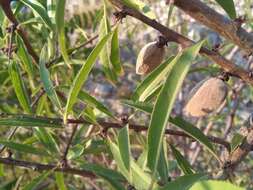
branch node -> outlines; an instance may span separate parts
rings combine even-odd
[[[122,24],[122,21],[125,17],[126,19],[127,13],[125,10],[120,10],[122,11],[117,11],[113,13],[113,14],[117,23],[119,20]]]

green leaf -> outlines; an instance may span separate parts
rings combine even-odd
[[[59,190],[67,190],[67,186],[66,188],[64,181],[64,177],[63,173],[59,172],[55,172],[56,183]]]
[[[98,176],[104,179],[110,183],[116,190],[122,190],[126,189],[124,187],[120,182],[124,182],[125,180],[123,176],[117,172],[113,170],[106,168],[103,167],[99,165],[95,164],[86,164],[86,163],[81,165],[81,168],[85,169],[86,171],[90,171],[94,173]]]
[[[118,35],[118,26],[117,26],[114,31],[112,36],[111,45],[111,49],[110,60],[114,70],[115,71],[117,75],[121,75],[123,73],[123,69],[121,65],[120,56],[119,42]]]
[[[44,128],[35,128],[34,133],[35,131],[35,135],[37,138],[44,146],[50,155],[55,155],[59,153],[59,148],[55,140],[51,134]]]
[[[36,13],[44,22],[52,31],[54,29],[53,25],[48,15],[46,10],[42,4],[38,1],[32,0],[21,0],[22,4],[23,3],[32,9],[34,13]]]
[[[188,174],[193,174],[193,170],[191,166],[188,161],[184,158],[178,150],[171,144],[170,147],[175,158],[176,159],[179,166],[186,176]]]
[[[64,61],[69,68],[71,68],[70,64],[71,64],[66,47],[66,43],[64,27],[65,27],[64,21],[64,17],[65,7],[66,0],[57,0],[56,9],[55,19],[57,34],[58,32],[58,40],[60,48],[61,53],[64,60]]]
[[[138,86],[135,91],[133,95],[133,100],[136,101],[145,101],[149,95],[153,93],[160,85],[159,84],[165,80],[167,75],[171,70],[173,65],[171,64],[170,64],[175,57],[169,57],[165,62],[160,65],[145,78]]]
[[[22,144],[11,141],[2,141],[1,139],[0,144],[1,144],[11,149],[15,150],[19,152],[23,152],[37,155],[48,156],[47,152],[44,152],[46,151],[39,149],[41,148],[36,148],[32,146],[26,144]]]
[[[117,80],[117,76],[113,69],[112,68],[111,69],[112,65],[110,58],[110,50],[111,48],[109,43],[107,43],[103,48],[100,53],[100,60],[102,64],[103,70],[107,79],[111,80],[109,81],[115,83]],[[99,39],[101,39],[109,33],[111,32],[110,25],[107,18],[106,6],[106,2],[104,0],[104,14],[100,24],[99,31]]]
[[[81,101],[85,102],[89,105],[99,110],[105,114],[113,118],[115,118],[109,109],[103,105],[103,104],[93,97],[86,92],[84,91],[80,91],[78,97]]]
[[[243,142],[246,137],[238,133],[236,133],[233,137],[231,141],[231,152],[232,152]]]
[[[128,170],[125,166],[125,164],[122,157],[119,149],[117,145],[110,140],[108,140],[108,143],[111,151],[113,155],[114,159],[116,162],[120,172],[121,172],[128,181],[132,181],[130,179],[130,174]]]
[[[132,183],[136,189],[141,190],[145,190],[149,189],[150,186],[152,182],[152,179],[150,175],[145,172],[144,171],[143,169],[132,160],[131,159],[131,164],[130,162],[131,168],[131,173],[132,177],[131,178],[133,182]],[[158,186],[155,182],[153,186],[155,190]]]
[[[148,113],[152,113],[153,107],[154,106],[150,103],[144,102],[134,102],[130,100],[121,100],[121,104],[122,103],[131,107],[135,108],[139,110],[144,111]]]
[[[47,47],[45,44],[43,48],[41,51],[39,65],[40,77],[42,81],[44,88],[48,96],[52,102],[57,108],[61,110],[62,109],[61,104],[59,100],[53,85],[52,81],[50,79],[50,74],[47,68],[46,69],[46,64],[49,59],[48,56],[47,52]]]
[[[5,175],[4,168],[4,164],[0,164],[0,177],[4,177]],[[0,187],[0,189],[1,189],[1,188]]]
[[[129,7],[137,10],[141,12],[145,15],[151,19],[156,19],[156,17],[154,13],[155,12],[152,12],[150,8],[144,3],[140,0],[122,0],[125,5]]]
[[[167,149],[167,145],[166,147],[167,143],[166,140],[164,140],[160,154],[159,160],[158,163],[157,170],[160,176],[161,180],[164,184],[168,181],[169,177],[169,176],[168,172],[169,174],[168,164]]]
[[[16,35],[16,40],[18,49],[17,54],[20,60],[21,60],[25,67],[27,73],[28,73],[30,77],[34,76],[34,69],[32,61],[32,59],[28,53],[26,52],[28,52],[25,46],[23,41],[19,35]]]
[[[232,184],[228,182],[224,181],[208,180],[203,180],[205,181],[201,181],[194,184],[190,189],[191,190],[216,190],[220,189],[229,190],[246,190],[246,188],[239,187]]]
[[[68,152],[67,157],[68,160],[75,159],[81,156],[84,152],[84,146],[80,144],[78,144],[70,148]]]
[[[100,41],[93,50],[79,71],[74,80],[71,87],[68,98],[65,112],[64,117],[64,122],[66,122],[67,118],[67,117],[73,106],[76,101],[78,95],[80,91],[83,84],[87,78],[94,64],[97,57],[107,41],[110,38],[111,34],[110,32],[108,35],[107,35],[102,39]]]
[[[190,174],[192,175],[187,175],[176,178],[177,179],[168,183],[163,187],[158,190],[187,190],[191,187],[192,187],[194,183],[207,177],[206,176],[205,174]]]
[[[231,19],[235,19],[236,17],[236,13],[235,6],[233,0],[214,0],[224,9]]]
[[[199,142],[205,147],[206,147],[209,152],[219,161],[219,158],[217,154],[216,154],[214,149],[208,138],[206,137],[200,129],[196,127],[192,124],[184,120],[180,117],[173,117],[175,118],[170,118],[169,121],[184,131],[184,132],[192,137]]]
[[[36,116],[23,115],[5,114],[1,114],[0,117],[0,126],[11,126],[30,127],[46,127],[57,128],[61,128],[62,126],[62,121],[59,119],[47,118]]]
[[[21,190],[35,190],[37,186],[38,187],[52,172],[52,170],[51,170],[47,172],[45,172],[32,180],[29,184],[25,185],[25,187]]]
[[[123,164],[124,162],[125,167],[128,171],[129,173],[130,171],[130,161],[131,155],[130,148],[129,131],[129,127],[127,124],[126,126],[122,128],[119,132],[118,136],[118,140],[119,150],[122,158]]]
[[[15,92],[20,104],[25,111],[25,112],[30,113],[32,113],[32,110],[30,106],[30,100],[29,100],[27,91],[25,87],[24,81],[21,77],[21,75],[20,71],[16,62],[11,62],[9,65],[9,73],[14,89]]]
[[[164,133],[170,113],[172,109],[177,96],[177,94],[190,67],[191,63],[197,55],[204,41],[200,42],[184,50],[183,53],[176,56],[171,63],[173,68],[172,68],[158,97],[153,110],[149,127],[148,132],[148,138],[147,142],[148,146],[148,151],[147,164],[151,171],[155,173],[160,153],[162,141]]]
[[[119,170],[127,180],[128,182],[136,187],[136,189],[141,190],[147,190],[149,187],[152,181],[152,179],[150,175],[144,172],[142,168],[138,165],[137,165],[132,158],[130,161],[130,171],[132,172],[128,172],[127,168],[126,168],[121,155],[119,148],[116,144],[109,140],[108,143],[111,151],[119,169]],[[158,184],[154,183],[154,188],[157,188]]]

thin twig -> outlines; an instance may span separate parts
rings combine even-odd
[[[73,127],[71,135],[67,143],[67,145],[64,152],[63,157],[62,156],[63,161],[67,161],[66,158],[71,144],[74,136],[77,130],[78,126],[78,124],[75,124]]]
[[[48,164],[42,164],[34,162],[30,162],[26,161],[7,158],[0,157],[0,163],[7,165],[24,167],[27,168],[32,169],[36,171],[42,171],[55,169],[55,171],[77,175],[84,177],[91,178],[96,178],[96,176],[95,174],[91,172],[86,170],[82,170],[74,168],[68,167],[61,168],[56,165]]]
[[[11,0],[0,0],[0,6],[2,7],[5,14],[8,19],[9,19],[11,23],[17,27],[17,31],[19,35],[20,35],[23,40],[26,47],[29,53],[33,58],[34,59],[36,64],[38,64],[39,60],[39,58],[34,50],[31,45],[29,39],[28,39],[26,34],[24,30],[19,26],[19,23],[15,17],[11,9],[10,2],[11,4]]]

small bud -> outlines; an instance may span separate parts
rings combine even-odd
[[[159,45],[159,43],[157,42],[153,42],[149,43],[142,48],[138,56],[137,60],[136,69],[136,73],[140,75],[148,74],[149,73],[153,71],[156,67],[162,63],[164,57],[165,51],[165,50],[164,46]]]
[[[209,78],[211,79],[204,80],[200,82],[194,87],[190,93],[189,99],[184,108],[184,112],[188,115],[194,117],[202,117],[218,109],[222,104],[224,102],[227,95],[228,89],[226,84],[222,79],[218,78]]]

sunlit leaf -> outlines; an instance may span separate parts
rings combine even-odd
[[[119,150],[122,158],[122,160],[127,170],[130,172],[130,163],[131,155],[130,150],[129,129],[127,124],[126,126],[122,128],[119,132],[118,137]]]
[[[42,4],[38,1],[32,0],[21,0],[22,4],[23,3],[32,9],[34,13],[36,13],[44,22],[49,28],[53,30],[53,28],[54,28],[50,18],[49,17],[46,10]]]
[[[25,86],[24,81],[21,76],[20,70],[16,62],[11,62],[9,66],[9,74],[14,88],[15,92],[20,104],[25,111],[25,112],[30,113],[32,113],[32,110],[30,106],[30,101],[29,99],[27,90]]]
[[[234,2],[233,0],[214,0],[224,9],[231,19],[235,19],[236,17],[236,12]]]
[[[55,19],[57,34],[58,32],[58,39],[61,52],[62,55],[65,62],[69,68],[71,68],[70,64],[71,64],[66,47],[65,29],[64,15],[65,11],[65,6],[66,0],[57,0],[56,9]]]
[[[158,159],[160,154],[161,146],[164,133],[170,113],[172,109],[177,96],[177,94],[180,89],[186,75],[190,67],[191,63],[197,55],[204,41],[196,44],[189,48],[185,49],[182,53],[177,55],[170,64],[172,64],[172,68],[158,97],[153,110],[149,127],[148,132],[148,141],[147,139],[148,147],[148,155],[147,164],[153,173],[156,171]]]
[[[80,91],[83,84],[87,78],[94,64],[97,57],[107,41],[110,38],[111,34],[110,32],[108,35],[107,35],[102,39],[100,41],[93,50],[89,56],[86,61],[81,68],[75,78],[72,84],[68,97],[66,108],[64,116],[64,120],[66,123],[67,117],[73,106],[76,101],[78,95]]]
[[[67,190],[67,188],[64,182],[64,177],[63,173],[57,172],[55,172],[56,183],[58,187],[59,190]]]
[[[50,79],[50,74],[47,68],[46,69],[46,64],[49,59],[48,57],[47,50],[47,46],[45,45],[42,50],[41,52],[39,64],[40,77],[42,81],[44,88],[48,96],[52,102],[57,108],[61,110],[61,104],[59,100],[53,85],[52,81]]]
[[[47,118],[35,116],[23,115],[4,114],[1,114],[0,117],[0,126],[12,126],[31,127],[44,127],[61,128],[62,126],[62,121],[59,119]]]
[[[46,151],[39,149],[41,148],[36,148],[30,145],[17,143],[12,141],[5,141],[1,140],[0,143],[1,144],[9,148],[17,151],[20,152],[28,153],[37,155],[48,156],[47,152],[44,152]]]
[[[187,175],[179,177],[173,181],[172,181],[168,183],[162,188],[158,189],[161,190],[176,190],[174,189],[181,190],[188,190],[191,186],[192,188],[193,184],[200,180],[207,178],[205,174],[190,174],[192,175]]]
[[[230,183],[226,181],[222,181],[208,180],[203,180],[205,181],[201,181],[194,184],[190,189],[191,190],[207,190],[205,189],[212,190],[222,189],[227,190],[225,189],[232,190],[246,190],[246,188],[239,187]]]
[[[184,173],[185,175],[189,174],[193,174],[193,170],[191,166],[184,156],[171,144],[170,147],[174,156],[177,161],[178,164],[180,168]]]

